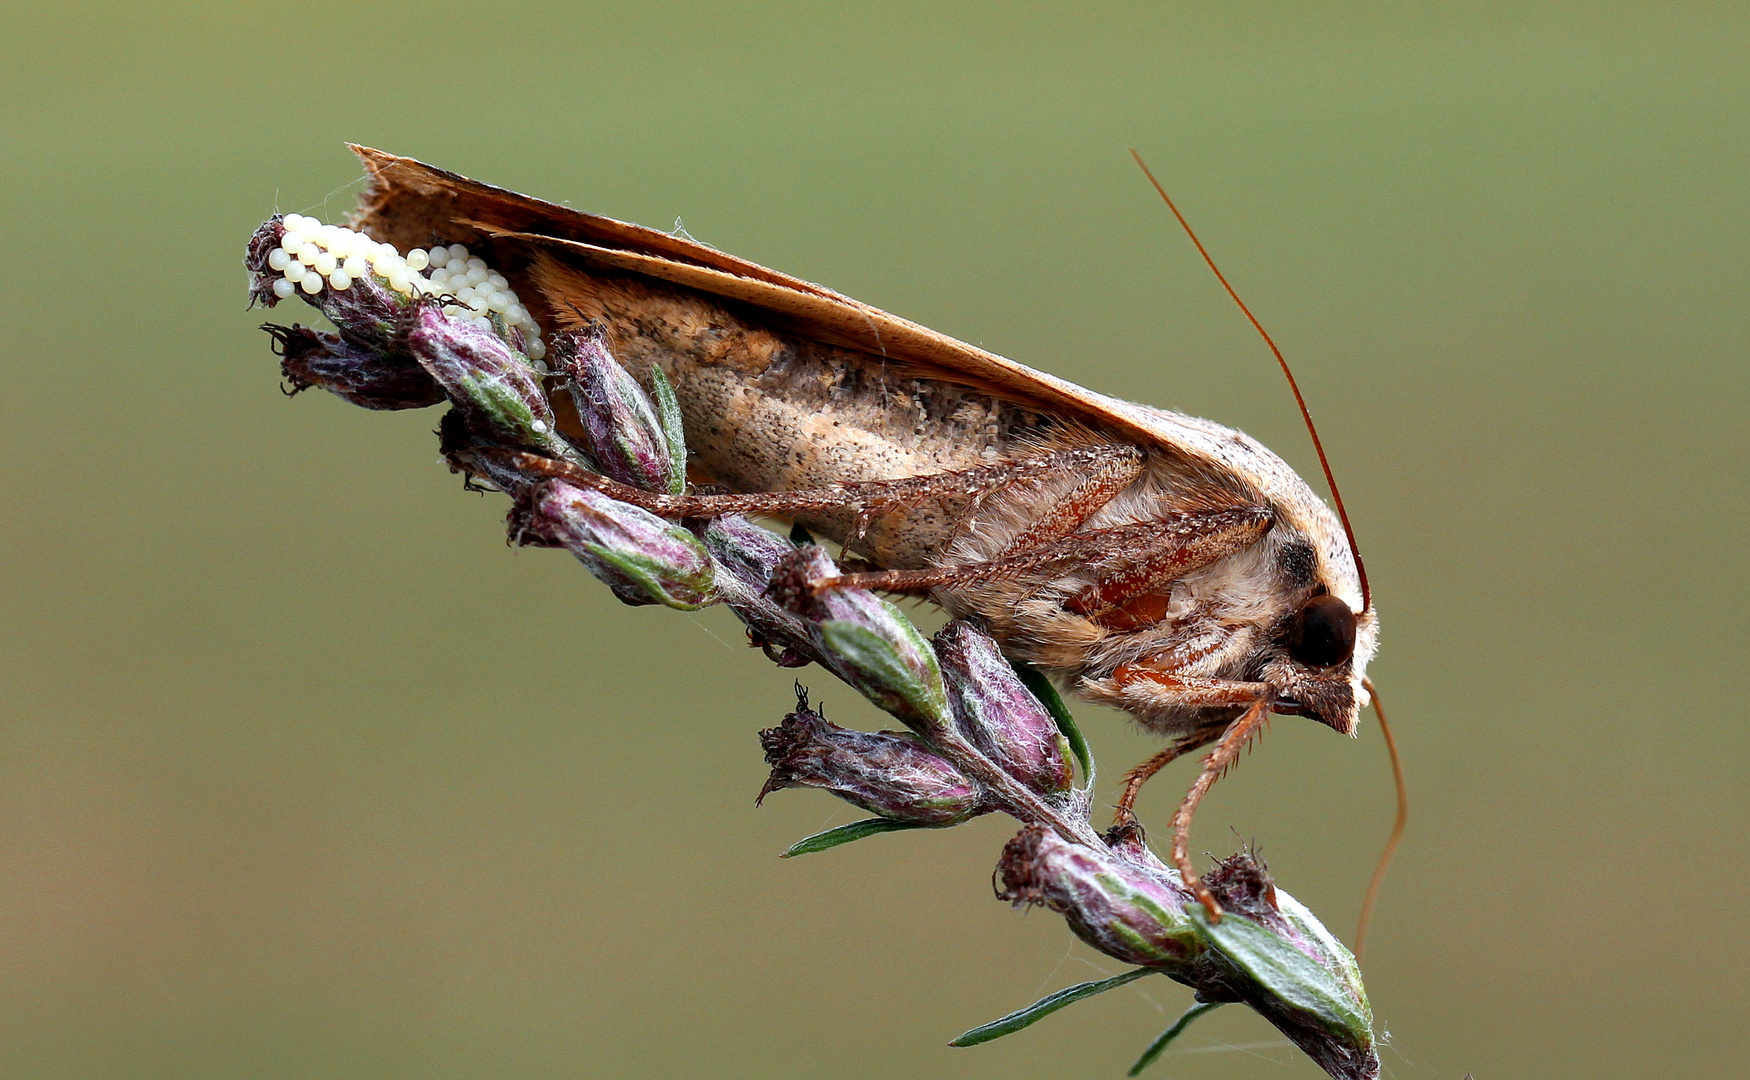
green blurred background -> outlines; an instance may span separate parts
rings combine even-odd
[[[623,608],[561,553],[504,548],[501,498],[469,496],[435,458],[434,413],[370,414],[315,392],[286,402],[238,261],[248,232],[277,207],[338,219],[356,192],[352,139],[575,206],[690,234],[1102,390],[1235,423],[1311,470],[1306,437],[1267,354],[1200,264],[1124,152],[1141,148],[1299,368],[1352,508],[1385,622],[1379,680],[1409,759],[1415,820],[1376,920],[1366,971],[1392,1078],[1721,1076],[1741,1068],[1746,1031],[1745,485],[1750,18],[1741,4],[727,5],[70,4],[7,6],[0,122],[0,439],[7,465],[0,707],[0,1076],[38,1078],[1115,1077],[1186,1002],[1164,979],[1098,998],[1008,1041],[951,1051],[947,1038],[1062,985],[1115,971],[1048,913],[1014,914],[990,897],[989,872],[1011,825],[995,818],[779,863],[790,840],[857,815],[825,795],[788,791],[752,808],[764,772],[753,733],[786,711],[791,676],[749,656],[729,615]],[[1255,837],[1279,880],[1347,936],[1392,808],[1382,744],[1286,718],[1201,811],[1197,847],[1224,853]],[[1196,1027],[1155,1076],[1317,1077],[1260,1019],[1226,1009]],[[1081,709],[1109,781],[1150,749],[1118,714]],[[843,687],[803,672],[841,722],[877,722]],[[1164,823],[1190,765],[1151,785],[1144,815]]]

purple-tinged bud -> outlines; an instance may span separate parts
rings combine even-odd
[[[955,717],[963,735],[990,759],[1034,791],[1047,794],[1070,790],[1073,780],[1069,746],[1049,712],[1023,684],[992,639],[964,621],[954,621],[932,639]]]
[[[471,430],[509,445],[532,448],[553,457],[569,459],[573,453],[557,432],[554,416],[543,389],[539,373],[515,353],[497,334],[445,315],[433,304],[421,303],[412,314],[406,334],[407,347],[416,361],[437,381],[464,416]]]
[[[1185,909],[1191,897],[1175,880],[1120,859],[1108,852],[1068,841],[1043,825],[1030,824],[1005,846],[997,872],[1002,888],[998,896],[1019,906],[1038,904],[1064,915],[1075,935],[1105,954],[1131,964],[1179,969],[1194,959],[1206,948]]]
[[[782,667],[800,667],[821,659],[814,642],[812,625],[775,602],[766,591],[775,570],[795,551],[795,544],[741,515],[728,515],[698,523],[695,527],[717,566],[717,585],[724,600],[748,628],[750,642]]]
[[[808,707],[807,694],[799,689],[797,710],[787,715],[779,727],[760,732],[761,742],[772,771],[758,798],[787,787],[811,787],[826,790],[882,817],[919,825],[949,826],[991,810],[978,786],[942,758],[925,748],[917,736],[900,732],[863,733],[839,727]]]
[[[755,523],[744,515],[733,514],[709,519],[701,524],[699,532],[723,573],[751,597],[766,599],[767,587],[774,574],[796,552],[796,546],[790,541]],[[804,625],[799,616],[785,611],[786,625],[796,627]]]
[[[1202,879],[1215,895],[1226,913],[1218,924],[1210,924],[1200,904],[1188,909],[1210,949],[1199,989],[1214,1000],[1226,994],[1251,1006],[1333,1076],[1353,1080],[1373,1080],[1379,1073],[1371,1010],[1354,957],[1307,909],[1286,892],[1276,889],[1264,866],[1246,852],[1223,861]]]
[[[271,308],[283,298],[271,287],[280,275],[269,266],[269,259],[273,251],[278,248],[286,229],[282,215],[276,214],[255,230],[246,246],[244,265],[249,274],[249,292],[251,303],[260,302]]]
[[[1196,990],[1202,1002],[1246,1002],[1335,1077],[1351,1080],[1373,1080],[1380,1069],[1371,1030],[1371,1013],[1353,957],[1303,906],[1273,884],[1263,866],[1247,853],[1232,856],[1203,878],[1226,913],[1214,924],[1173,873],[1148,852],[1138,828],[1119,829],[1105,838],[1110,851],[1072,843],[1043,826],[1030,823],[1005,848],[998,870],[1002,897],[1018,904],[1040,904],[1064,915],[1075,934],[1105,954],[1126,962],[1161,970]]]
[[[428,373],[409,358],[370,351],[349,344],[337,334],[322,332],[296,324],[288,327],[265,323],[262,328],[274,338],[274,350],[282,359],[282,373],[294,394],[316,385],[352,403],[372,410],[397,410],[432,406],[445,400],[445,394]]]
[[[250,299],[270,307],[295,294],[327,316],[347,343],[363,351],[406,357],[407,351],[402,335],[405,321],[414,304],[413,295],[392,289],[387,281],[368,271],[349,278],[347,288],[332,287],[314,268],[297,267],[311,282],[323,282],[315,293],[297,287],[287,292],[284,274],[291,270],[270,264],[287,231],[283,219],[277,216],[259,228],[249,242],[244,265],[250,272]]]
[[[685,490],[685,446],[679,407],[672,388],[659,367],[651,367],[655,401],[610,354],[604,333],[593,329],[565,332],[556,338],[553,351],[555,371],[567,377],[583,431],[585,446],[603,474],[622,483],[652,491],[680,494]]]
[[[689,531],[639,508],[614,500],[593,490],[555,480],[522,487],[508,519],[512,537],[520,544],[567,548],[624,602],[631,605],[658,603],[681,610],[694,610],[717,601],[712,560],[702,544]]]
[[[775,601],[812,625],[814,640],[832,671],[878,706],[925,736],[945,731],[952,722],[941,672],[928,642],[899,610],[866,590],[850,588],[815,589],[813,583],[839,574],[835,564],[821,547],[810,545],[797,549],[776,567],[768,590]]]

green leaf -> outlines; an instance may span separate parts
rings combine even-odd
[[[1201,905],[1193,904],[1187,907],[1199,934],[1285,1006],[1308,1015],[1316,1025],[1361,1045],[1372,1045],[1371,1017],[1358,983],[1353,994],[1327,970],[1285,939],[1252,920],[1229,911],[1213,926]]]
[[[1090,749],[1076,722],[1065,705],[1056,688],[1044,674],[1024,662],[1011,661],[1012,666],[1025,686],[1044,706],[1069,744],[1083,774],[1084,782],[1091,782],[1093,775],[1093,763]]]
[[[822,851],[866,837],[888,832],[932,827],[926,825],[878,817],[842,825],[808,837],[794,844],[779,857],[786,858]]]
[[[669,494],[684,494],[687,455],[680,407],[672,385],[660,367],[653,364],[650,368],[654,402],[658,425],[666,444],[673,465]]]
[[[1147,1048],[1126,1074],[1130,1077],[1134,1077],[1154,1062],[1180,1034],[1184,1032],[1193,1021],[1220,1006],[1221,1002],[1205,1002],[1194,1005],[1183,1014]]]
[[[965,1032],[948,1045],[956,1047],[974,1046],[1013,1033],[1029,1026],[1048,1015],[1074,1002],[1132,982],[1144,976],[1157,973],[1153,968],[1138,968],[1108,979],[1077,984],[1048,996],[1025,1008]]]

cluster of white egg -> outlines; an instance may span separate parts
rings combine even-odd
[[[289,299],[300,290],[312,296],[327,288],[343,292],[366,273],[374,274],[396,292],[452,298],[442,309],[446,315],[466,319],[483,329],[493,330],[492,316],[496,314],[507,329],[520,330],[530,359],[541,360],[547,352],[536,323],[502,275],[490,270],[484,260],[470,254],[464,245],[436,245],[428,249],[413,249],[404,256],[391,244],[376,242],[359,232],[299,214],[287,214],[282,220],[285,229],[278,247],[268,254],[267,265],[278,276],[270,286],[276,298]]]

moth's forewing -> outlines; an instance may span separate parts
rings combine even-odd
[[[913,371],[907,373],[972,387],[1024,406],[1041,409],[1127,439],[1175,450],[1220,471],[1230,467],[1206,449],[1162,428],[1156,413],[1094,392],[971,345],[804,280],[791,277],[681,237],[571,209],[462,177],[417,161],[354,146],[371,177],[354,224],[369,234],[404,249],[434,242],[492,243],[522,257],[496,260],[509,276],[526,278],[544,250],[554,258],[644,275],[753,308],[775,327],[799,336],[864,352]],[[551,302],[547,314],[562,326],[576,316]]]

